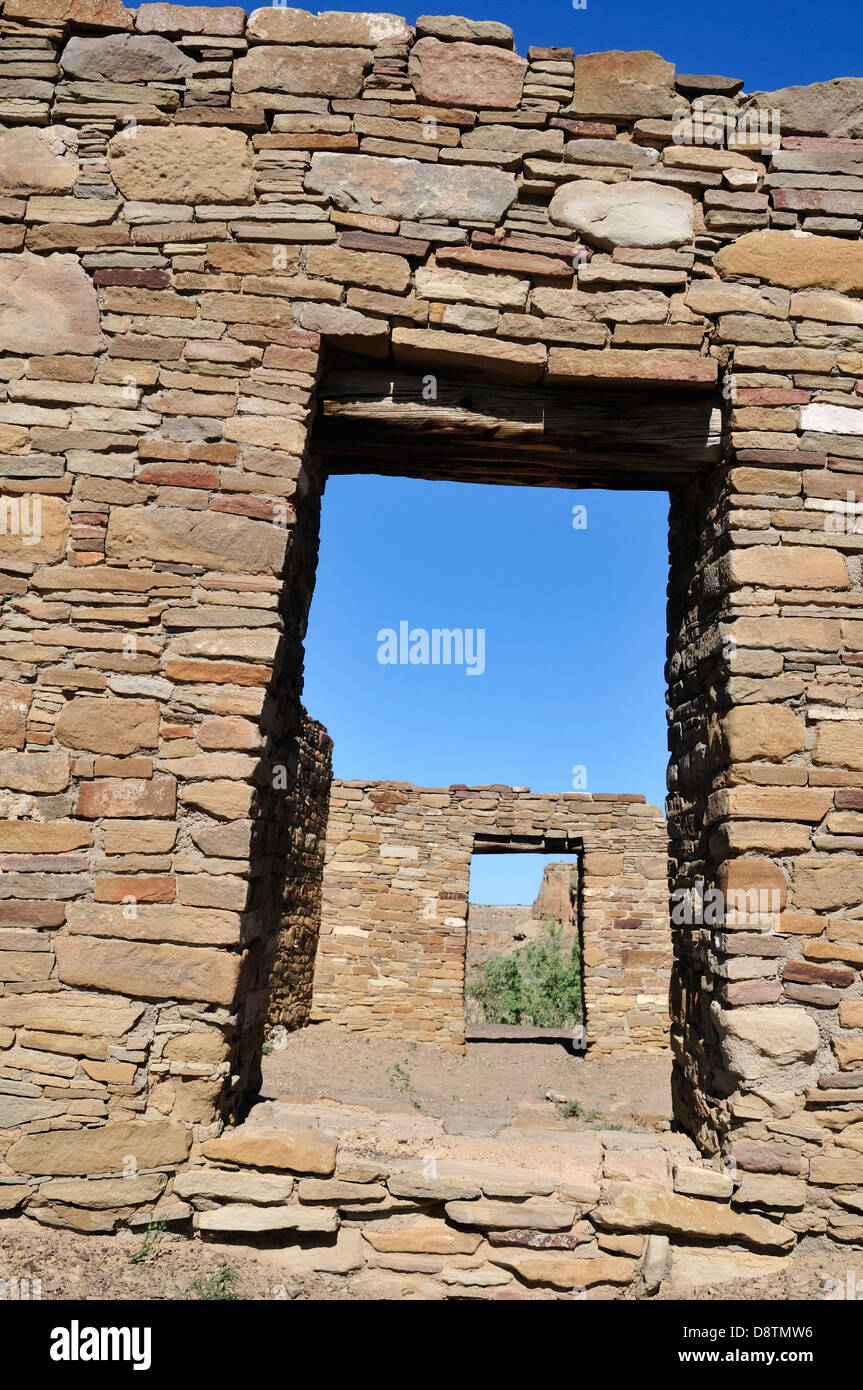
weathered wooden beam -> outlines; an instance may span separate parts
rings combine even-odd
[[[715,394],[654,392],[649,390],[576,388],[556,391],[482,384],[438,378],[424,385],[420,376],[372,372],[333,372],[323,379],[314,439],[329,473],[371,472],[392,475],[554,486],[662,486],[707,467],[722,457],[723,415]]]

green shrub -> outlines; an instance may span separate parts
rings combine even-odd
[[[582,1021],[582,986],[579,944],[577,936],[570,950],[565,949],[563,925],[550,917],[546,917],[546,937],[525,944],[507,956],[484,963],[467,984],[467,994],[482,1006],[486,1023],[546,1027],[563,1027]]]
[[[200,1274],[191,1283],[186,1294],[186,1298],[195,1298],[206,1301],[225,1301],[236,1300],[240,1297],[237,1291],[238,1275],[233,1268],[226,1266],[210,1274]]]

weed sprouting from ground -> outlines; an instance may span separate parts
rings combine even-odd
[[[419,1111],[420,1107],[420,1102],[408,1072],[399,1062],[393,1062],[387,1069],[387,1076],[390,1086],[397,1091],[410,1096],[413,1107]]]
[[[226,1266],[208,1275],[200,1274],[192,1281],[187,1290],[186,1297],[207,1301],[218,1301],[239,1300],[237,1288],[239,1278],[237,1271],[230,1267]]]
[[[130,1264],[138,1264],[145,1259],[156,1245],[166,1229],[166,1221],[162,1218],[149,1221],[141,1245],[129,1258]]]

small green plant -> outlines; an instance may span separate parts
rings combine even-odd
[[[602,1118],[602,1111],[596,1108],[586,1111],[581,1103],[575,1099],[557,1103],[558,1116],[562,1119],[576,1119],[593,1122]]]
[[[239,1278],[236,1269],[226,1266],[208,1275],[198,1275],[190,1284],[186,1294],[186,1298],[195,1298],[205,1301],[226,1301],[239,1299],[237,1288]]]
[[[543,1027],[564,1027],[582,1021],[582,986],[580,950],[577,936],[569,950],[564,947],[564,930],[561,923],[549,916],[545,918],[546,937],[526,943],[507,956],[485,962],[467,985],[467,994],[481,1005],[486,1023]]]
[[[394,1089],[410,1096],[413,1107],[418,1110],[422,1107],[412,1084],[409,1073],[400,1063],[394,1062],[388,1067],[386,1072],[390,1086]]]
[[[265,1042],[262,1047],[262,1053],[265,1055],[269,1055],[273,1050],[273,1045],[269,1042]]]
[[[144,1260],[156,1245],[166,1229],[167,1221],[163,1218],[149,1220],[140,1248],[129,1257],[129,1263],[136,1264]]]

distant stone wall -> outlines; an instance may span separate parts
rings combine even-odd
[[[473,853],[484,849],[583,852],[582,919],[586,1015],[589,1043],[597,1053],[621,1050],[660,1051],[667,1043],[667,1005],[671,955],[665,827],[661,812],[638,796],[530,793],[505,787],[418,788],[404,783],[334,782],[331,791],[320,938],[315,973],[312,1019],[333,1019],[355,1029],[462,1050],[465,1032],[464,985],[470,862]]]

